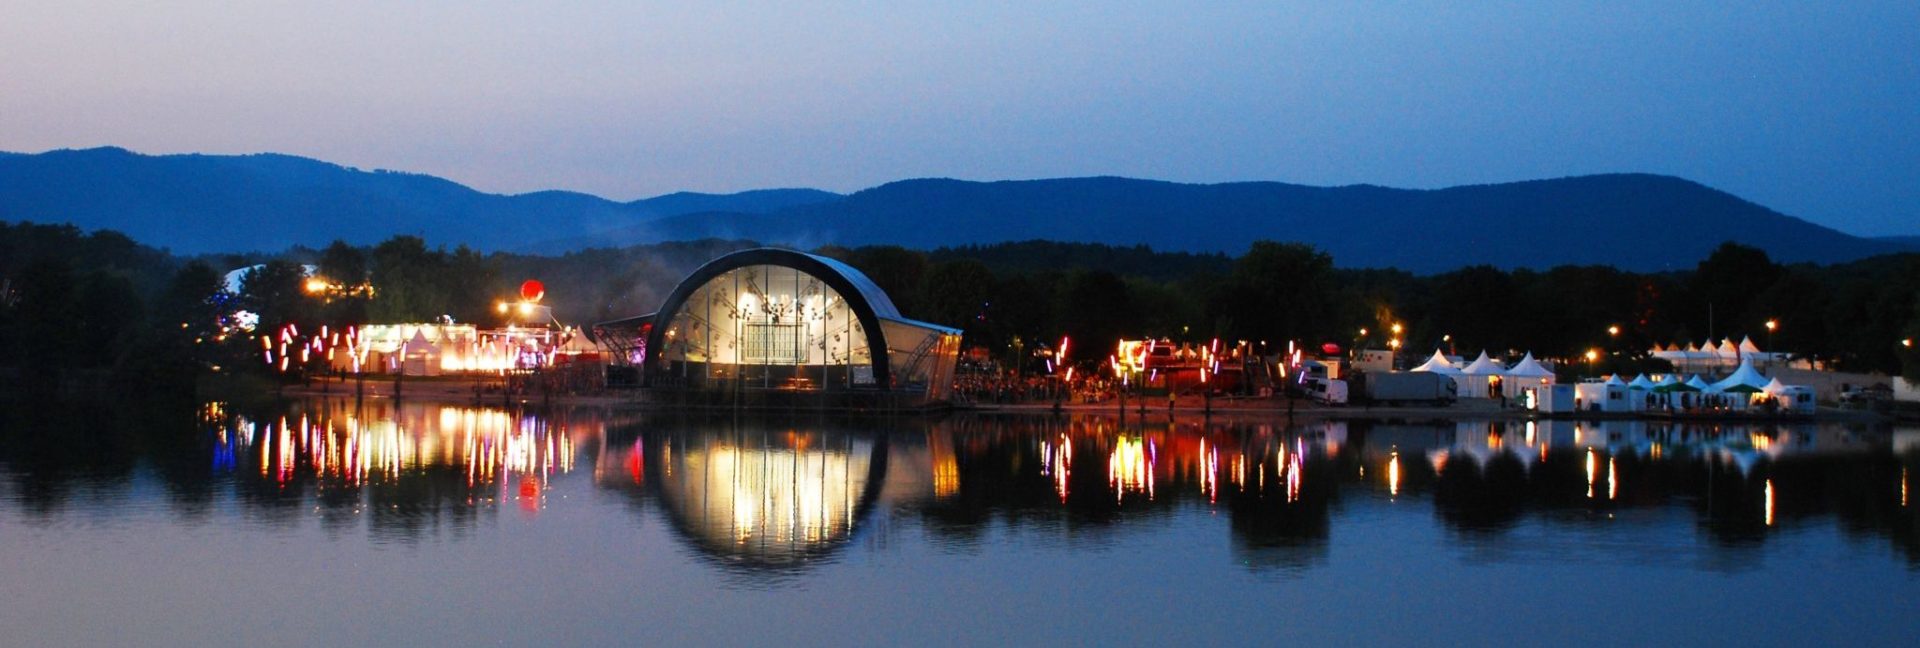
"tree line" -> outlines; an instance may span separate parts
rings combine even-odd
[[[1597,350],[1605,363],[1626,365],[1654,344],[1751,339],[1769,350],[1791,351],[1847,371],[1901,373],[1920,379],[1920,355],[1900,342],[1920,336],[1920,254],[1889,255],[1834,265],[1777,264],[1757,249],[1727,242],[1686,272],[1635,273],[1604,266],[1565,266],[1541,270],[1471,266],[1431,276],[1389,269],[1340,269],[1329,254],[1305,244],[1257,240],[1240,256],[1155,251],[1147,247],[1032,241],[918,251],[895,246],[823,247],[813,251],[859,268],[885,290],[904,315],[966,330],[966,344],[1013,363],[1069,335],[1081,361],[1100,361],[1120,337],[1263,342],[1277,352],[1290,340],[1319,346],[1386,348],[1395,341],[1408,354],[1488,352],[1572,359]],[[367,247],[336,241],[321,249],[297,247],[281,253],[177,257],[110,231],[83,232],[72,226],[0,223],[0,367],[17,374],[73,369],[168,385],[213,368],[256,368],[257,343],[234,335],[227,315],[240,308],[258,314],[260,331],[287,324],[344,326],[372,322],[454,321],[488,327],[504,324],[498,305],[516,299],[519,282],[532,278],[545,283],[556,320],[580,326],[648,313],[695,267],[724,253],[757,246],[753,241],[711,240],[591,249],[549,257],[444,247],[404,234]],[[224,273],[254,265],[237,291],[226,290]]]

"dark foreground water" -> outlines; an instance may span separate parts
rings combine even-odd
[[[0,424],[0,645],[550,645],[875,644],[1266,645],[1295,644],[1912,645],[1920,639],[1920,521],[1908,494],[1920,470],[1920,430],[1823,425],[1693,426],[1636,423],[1362,422],[1188,421],[963,416],[937,420],[690,418],[593,409],[523,411],[383,402],[313,402],[247,413],[216,403],[195,413],[10,407]]]

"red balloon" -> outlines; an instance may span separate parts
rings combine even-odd
[[[520,295],[524,301],[533,302],[537,302],[541,300],[544,295],[544,286],[542,282],[532,279],[524,281],[520,288]]]
[[[1326,343],[1322,345],[1321,350],[1328,355],[1336,355],[1341,352],[1341,348],[1338,344],[1332,343]]]

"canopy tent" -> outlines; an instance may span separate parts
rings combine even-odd
[[[1516,378],[1552,378],[1554,375],[1552,371],[1548,370],[1541,364],[1528,351],[1523,359],[1505,372],[1504,376]]]
[[[1457,367],[1440,351],[1436,350],[1431,358],[1421,365],[1412,369],[1411,371],[1437,373],[1448,376],[1459,377],[1463,375],[1462,371]]]
[[[423,330],[417,329],[412,337],[400,347],[401,372],[410,375],[438,375],[440,371],[440,346],[429,340]]]
[[[1547,369],[1528,352],[1523,359],[1507,370],[1503,377],[1503,389],[1512,394],[1517,394],[1553,385],[1555,381],[1553,372]],[[1572,395],[1568,394],[1568,405],[1571,405]]]
[[[1698,374],[1694,374],[1687,380],[1686,385],[1692,388],[1691,391],[1702,392],[1708,391],[1710,385],[1703,380]]]
[[[1817,408],[1814,389],[1803,385],[1786,385],[1775,376],[1763,389],[1764,394],[1775,399],[1780,412],[1798,415],[1813,415]]]
[[[1751,362],[1743,361],[1736,370],[1725,378],[1709,386],[1708,391],[1718,393],[1737,393],[1750,394],[1762,392],[1768,383],[1767,378],[1754,369]]]
[[[1627,383],[1621,379],[1617,373],[1608,377],[1604,384],[1612,386],[1626,387]]]
[[[1459,396],[1463,398],[1492,398],[1501,396],[1504,392],[1501,388],[1501,382],[1505,373],[1505,367],[1500,363],[1490,358],[1484,349],[1475,360],[1460,370],[1464,377],[1456,380],[1460,387]]]
[[[1668,375],[1654,385],[1653,391],[1657,393],[1666,394],[1678,392],[1697,392],[1702,390],[1695,387],[1686,381],[1679,379],[1677,375]]]
[[[1628,390],[1649,391],[1654,388],[1654,384],[1645,374],[1641,374],[1632,380],[1628,382]]]

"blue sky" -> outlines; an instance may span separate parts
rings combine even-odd
[[[1863,235],[1920,234],[1920,7],[1912,0],[1832,3],[1546,2],[876,3],[418,2],[0,2],[0,149],[25,152],[115,144],[146,153],[282,151],[355,166],[431,173],[497,193],[567,188],[625,200],[680,190],[720,192],[801,185],[846,192],[901,178],[939,176],[981,180],[1114,175],[1197,182],[1272,180],[1321,185],[1367,183],[1419,189],[1627,170],[1680,175],[1815,222]]]

